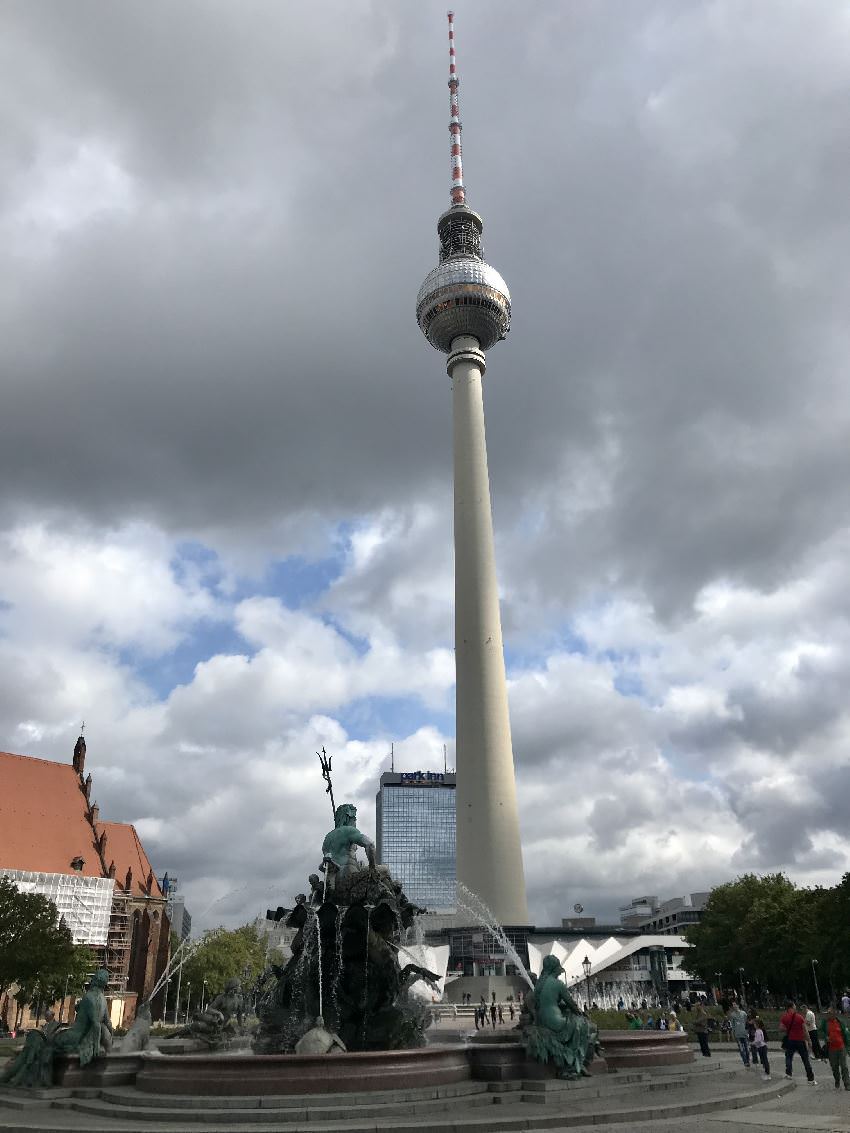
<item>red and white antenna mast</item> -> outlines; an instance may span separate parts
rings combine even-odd
[[[461,134],[462,130],[459,113],[458,95],[459,77],[457,71],[454,35],[454,12],[448,11],[449,50],[450,125],[452,174],[451,189],[451,201],[453,205],[465,205],[465,189],[463,180]]]

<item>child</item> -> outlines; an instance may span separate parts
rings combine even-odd
[[[755,1027],[752,1042],[752,1046],[755,1051],[764,1071],[764,1080],[771,1080],[770,1069],[763,1023],[760,1017],[756,1017],[754,1021]]]

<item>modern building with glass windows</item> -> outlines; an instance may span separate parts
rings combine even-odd
[[[379,863],[388,866],[392,875],[402,882],[405,893],[411,901],[433,912],[454,910],[456,883],[456,777],[454,773],[416,771],[405,773],[386,773],[381,776],[376,802],[377,859]]]

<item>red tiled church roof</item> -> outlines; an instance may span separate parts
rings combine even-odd
[[[78,774],[70,764],[60,764],[37,758],[2,752],[0,756],[0,867],[54,873],[73,873],[71,861],[79,856],[84,862],[81,874],[90,877],[103,876],[104,871],[95,845],[92,827],[87,819],[88,803],[81,788]]]
[[[128,870],[132,871],[130,891],[135,895],[146,895],[148,877],[153,875],[152,867],[134,827],[130,824],[100,821],[96,814],[94,829],[89,818],[90,804],[81,785],[81,778],[74,766],[0,751],[0,868],[51,873],[74,873],[73,859],[83,859],[82,875],[90,877],[108,876],[110,864],[114,862],[116,885],[124,889]],[[154,876],[150,895],[161,898],[163,894]],[[102,858],[96,842],[105,832]]]
[[[162,897],[162,893],[158,882],[153,874],[152,866],[132,824],[101,822],[100,827],[108,834],[103,856],[109,862],[114,861],[116,868],[116,880],[123,888],[128,867],[132,870],[132,879],[131,892],[135,895],[143,895],[147,893],[147,878],[153,876],[150,896]]]

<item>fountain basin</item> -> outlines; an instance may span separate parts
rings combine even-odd
[[[143,1054],[134,1082],[139,1091],[166,1095],[195,1094],[222,1096],[278,1096],[290,1094],[350,1093],[445,1085],[471,1080],[472,1072],[466,1046],[458,1045],[392,1051],[343,1053],[326,1055],[190,1055],[171,1057]]]
[[[600,1034],[600,1040],[610,1069],[630,1068],[634,1067],[643,1068],[685,1064],[694,1061],[694,1055],[685,1032],[637,1030],[602,1030]]]
[[[54,1084],[64,1088],[93,1087],[110,1087],[133,1084],[141,1064],[142,1054],[138,1052],[124,1054],[117,1053],[96,1059],[81,1069],[78,1054],[57,1054],[54,1059]]]
[[[685,1064],[693,1061],[693,1055],[684,1032],[618,1031],[601,1031],[599,1036],[605,1057],[593,1059],[589,1068],[591,1076],[627,1068],[646,1068]],[[479,1080],[492,1081],[551,1078],[555,1076],[554,1064],[541,1064],[528,1059],[524,1045],[512,1032],[495,1033],[473,1037],[468,1048],[472,1077]]]
[[[483,1035],[467,1044],[443,1044],[407,1050],[318,1055],[161,1054],[149,1052],[103,1056],[81,1070],[77,1055],[58,1055],[55,1064],[57,1085],[67,1088],[132,1085],[144,1093],[170,1095],[245,1096],[282,1096],[300,1094],[351,1093],[449,1085],[472,1080],[492,1082],[555,1077],[555,1066],[530,1062],[515,1032],[496,1032]],[[594,1075],[622,1069],[682,1065],[694,1060],[684,1032],[626,1031],[601,1031],[600,1037],[605,1057],[593,1060],[590,1069]]]

